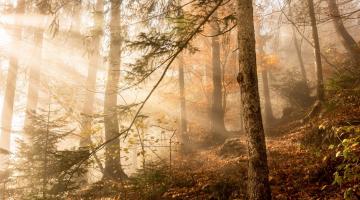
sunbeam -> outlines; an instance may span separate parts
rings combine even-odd
[[[360,192],[359,182],[360,50],[359,0],[160,0],[117,1],[113,0],[0,0],[0,199],[69,199],[150,199],[247,199],[251,200],[294,199],[358,199]]]

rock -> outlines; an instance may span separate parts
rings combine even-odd
[[[240,138],[230,138],[229,140],[228,138],[220,148],[219,153],[220,156],[231,157],[237,157],[246,153],[246,149],[244,145],[241,141]]]

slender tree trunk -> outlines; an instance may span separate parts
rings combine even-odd
[[[82,137],[80,141],[80,146],[82,147],[86,147],[90,145],[91,143],[92,120],[92,116],[94,107],[95,98],[96,82],[97,68],[96,64],[98,59],[94,58],[97,55],[91,55],[92,58],[90,59],[89,64],[88,74],[87,78],[86,83],[85,101],[83,106],[82,113],[84,114],[84,118],[82,122],[82,128],[81,133],[82,131]],[[98,42],[100,41],[96,39],[93,43]],[[99,45],[93,45],[99,47]]]
[[[186,108],[185,89],[184,70],[184,53],[185,55],[184,51],[179,57],[178,69],[179,75],[179,83],[180,103],[180,140],[182,144],[182,148],[181,149],[182,153],[187,153],[188,151],[189,144],[187,130],[187,117]],[[178,6],[181,6],[181,0],[178,0],[177,3]],[[180,16],[180,10],[178,10],[178,16]]]
[[[259,18],[259,22],[255,24],[255,29],[257,37],[256,40],[257,47],[259,54],[259,61],[262,67],[262,69],[261,73],[263,85],[264,108],[264,123],[265,127],[269,125],[273,119],[273,114],[271,104],[270,92],[269,85],[269,81],[268,76],[269,72],[267,68],[265,61],[264,63],[266,53],[265,55],[264,47],[266,44],[267,39],[268,41],[268,37],[261,35],[260,30],[261,32],[261,22]]]
[[[267,127],[270,124],[274,117],[273,118],[273,113],[272,111],[270,93],[268,75],[268,71],[266,68],[266,66],[264,66],[261,73],[263,85],[264,106],[264,115],[265,115],[264,119],[264,123]],[[263,50],[265,43],[266,40],[260,34],[260,27],[258,27],[257,30],[259,39],[258,42],[258,49],[260,56],[260,61],[262,65],[265,65],[265,63],[263,62],[265,54],[264,49]]]
[[[296,31],[294,25],[291,26],[292,30],[293,37],[294,43],[294,45],[296,52],[299,63],[300,71],[302,76],[302,80],[306,83],[306,87],[308,88],[307,83],[307,79],[305,67],[302,55],[301,48],[298,42],[296,35]],[[289,15],[291,18],[293,14],[292,13],[291,4],[289,7]]]
[[[264,111],[265,117],[265,123],[263,123],[267,126],[269,126],[269,125],[273,120],[274,119],[273,114],[271,102],[269,84],[268,75],[268,71],[269,70],[265,69],[261,72],[263,84],[264,103],[264,107],[265,113]]]
[[[213,131],[212,130],[212,91],[210,90],[211,86],[211,76],[212,78],[211,71],[211,66],[209,65],[205,65],[205,77],[204,82],[205,92],[207,104],[206,103],[207,108],[206,108],[208,112],[207,118],[206,129],[209,132]]]
[[[212,64],[213,70],[212,68],[213,88],[213,94],[211,115],[212,121],[212,130],[214,139],[218,140],[219,139],[223,138],[223,135],[226,130],[225,129],[224,119],[223,100],[222,102],[223,97],[222,90],[222,74],[220,58],[220,45],[219,38],[217,35],[216,37],[212,37]],[[219,26],[215,21],[212,25],[213,31],[213,35],[218,34],[219,32]],[[216,12],[215,15],[216,17]]]
[[[321,56],[319,39],[318,32],[315,15],[314,6],[313,0],[307,0],[308,5],[308,9],[311,23],[313,40],[314,42],[315,62],[316,66],[317,82],[317,97],[319,101],[323,101],[324,99],[324,89],[323,78],[322,65]]]
[[[40,75],[42,56],[43,35],[43,31],[39,28],[39,29],[35,28],[38,29],[34,31],[34,43],[36,46],[37,51],[35,56],[36,60],[40,63],[35,63],[30,66],[29,77],[29,81],[27,99],[26,111],[25,122],[25,126],[27,126],[31,124],[31,115],[36,112],[39,97],[40,83]]]
[[[26,126],[31,125],[31,115],[35,113],[37,109],[38,105],[39,94],[40,88],[40,82],[41,72],[42,58],[43,36],[44,33],[41,27],[35,27],[34,30],[34,43],[36,47],[35,57],[37,62],[31,64],[29,71],[29,81],[27,98],[26,111],[25,121],[24,125]],[[43,15],[44,13],[43,9],[36,6],[35,10],[36,14],[38,14]]]
[[[307,79],[305,67],[302,55],[300,46],[297,39],[295,29],[296,28],[292,27],[292,32],[293,36],[294,44],[296,51],[297,56],[299,63],[300,70],[302,77],[303,82],[306,83],[307,88],[308,88],[307,83]]]
[[[240,109],[239,116],[239,123],[240,131],[245,131],[244,127],[243,118],[243,114],[241,109]],[[242,103],[241,101],[242,97],[240,89],[239,91],[239,95],[237,97],[238,103],[239,101],[239,106],[240,108],[242,107]],[[236,53],[235,55],[236,63],[235,61],[236,66],[240,65],[238,64],[239,58],[239,53]],[[238,70],[240,68],[236,67],[234,73],[237,74],[239,73]]]
[[[227,103],[228,92],[226,86],[225,78],[226,64],[224,64],[226,63],[222,64],[222,70],[221,68],[222,72],[222,107],[223,115],[224,129],[225,131],[225,112],[227,109],[228,104]]]
[[[88,73],[86,83],[85,100],[82,112],[85,115],[82,124],[82,137],[80,141],[80,147],[87,147],[91,145],[92,120],[92,116],[93,112],[96,94],[95,92],[96,88],[96,81],[98,66],[100,62],[100,41],[102,34],[103,24],[102,20],[98,21],[99,15],[103,17],[103,9],[104,5],[102,0],[97,0],[95,7],[94,16],[95,25],[93,29],[94,34],[92,39],[89,43],[90,47],[88,48],[89,54]]]
[[[117,113],[117,96],[120,73],[121,40],[120,19],[120,9],[121,1],[113,0],[105,0],[110,6],[110,22],[109,26],[110,38],[110,47],[108,61],[108,71],[106,87],[105,92],[104,113],[105,137],[106,140],[113,140],[105,146],[105,161],[104,178],[115,179],[120,179],[126,177],[126,175],[123,171],[121,167],[120,158],[120,138],[113,139],[119,135],[119,125]]]
[[[10,150],[10,143],[12,124],[13,111],[15,94],[16,86],[16,82],[18,70],[18,63],[17,58],[14,57],[16,56],[11,56],[9,66],[7,77],[5,93],[4,97],[4,101],[2,113],[2,125],[1,144],[2,148],[9,150]]]
[[[255,41],[252,0],[238,0],[238,17],[238,37],[239,59],[239,73],[237,79],[240,87],[241,99],[243,105],[241,109],[244,117],[244,126],[248,139],[248,154],[249,160],[248,165],[248,190],[247,188],[248,199],[253,200],[271,200],[271,192],[268,179],[269,172],[267,163],[267,159],[265,139],[264,131],[262,121],[258,88],[256,60]]]
[[[360,48],[356,42],[346,29],[343,23],[340,12],[336,3],[336,0],[327,0],[330,15],[333,20],[334,25],[337,33],[340,37],[343,45],[350,55],[353,62],[355,64],[359,65],[360,63]]]
[[[6,83],[6,87],[5,91],[3,108],[2,112],[1,131],[1,146],[3,149],[10,150],[11,134],[14,102],[15,96],[17,78],[18,68],[19,68],[17,54],[16,56],[15,51],[11,51],[9,66]],[[15,45],[13,46],[14,50],[19,50],[20,46],[22,32],[22,28],[14,28],[14,36],[13,40]],[[24,14],[25,10],[25,0],[19,0],[15,9],[15,14],[20,15]]]
[[[185,93],[185,89],[184,70],[184,66],[183,55],[180,55],[179,60],[179,81],[180,101],[180,133],[183,146],[183,152],[186,152],[188,140],[187,137],[187,117],[186,110]]]

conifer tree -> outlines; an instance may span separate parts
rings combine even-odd
[[[24,128],[27,133],[27,142],[21,141],[18,143],[19,149],[17,155],[17,159],[14,166],[15,181],[19,183],[17,191],[16,198],[33,200],[34,199],[44,200],[47,199],[65,199],[69,192],[79,188],[79,183],[77,178],[82,176],[86,171],[86,167],[88,162],[77,168],[78,162],[85,159],[89,155],[89,151],[83,150],[58,150],[58,144],[74,131],[68,128],[68,121],[66,115],[61,114],[60,110],[51,110],[50,105],[47,111],[39,109],[39,113],[30,113],[30,123]]]

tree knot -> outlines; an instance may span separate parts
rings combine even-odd
[[[238,84],[241,84],[243,81],[243,75],[239,72],[237,76],[237,80]]]

